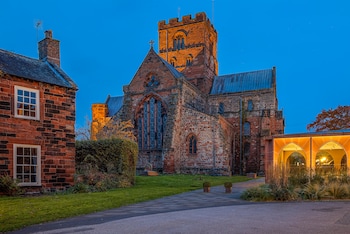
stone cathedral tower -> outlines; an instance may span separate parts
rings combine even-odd
[[[189,16],[184,16],[179,23],[178,18],[170,19],[168,24],[163,21],[158,22],[159,42],[159,56],[175,67],[178,71],[183,73],[188,79],[192,83],[198,87],[203,93],[209,93],[213,82],[213,78],[218,74],[217,49],[217,32],[211,24],[205,13],[197,13],[194,19]]]

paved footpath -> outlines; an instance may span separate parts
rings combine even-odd
[[[210,193],[205,193],[201,190],[193,191],[124,207],[91,214],[28,227],[12,233],[44,233],[48,234],[77,233],[95,234],[100,233],[195,233],[311,233],[350,233],[350,201],[322,202],[280,202],[258,203],[243,201],[238,198],[245,189],[265,183],[263,178],[233,184],[233,192],[229,194],[225,193],[223,186],[212,187]]]

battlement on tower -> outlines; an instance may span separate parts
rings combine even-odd
[[[191,15],[187,15],[182,17],[182,21],[179,21],[179,18],[174,18],[170,19],[168,25],[165,20],[160,21],[158,22],[158,26],[159,30],[161,30],[171,28],[178,26],[182,26],[195,23],[203,22],[207,22],[212,28],[215,32],[217,32],[216,31],[213,26],[210,22],[209,17],[208,19],[206,15],[204,12],[200,12],[195,15],[195,19],[194,17],[193,19]]]

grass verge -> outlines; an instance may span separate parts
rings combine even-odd
[[[248,177],[238,176],[229,177],[219,176],[189,175],[160,175],[162,176],[148,177],[138,176],[136,179],[136,185],[130,188],[122,188],[104,192],[71,194],[58,194],[46,195],[35,197],[0,197],[0,232],[4,232],[16,230],[30,225],[42,223],[89,213],[110,209],[172,195],[202,188],[203,181],[209,181],[212,186],[224,184],[226,182],[230,182],[234,183],[248,180]]]

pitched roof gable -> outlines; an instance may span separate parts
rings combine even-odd
[[[268,89],[273,88],[275,83],[274,78],[274,69],[265,69],[267,70],[262,70],[249,72],[239,73],[214,77],[213,85],[210,94],[216,94],[235,93],[249,91]]]
[[[47,83],[69,88],[77,88],[76,84],[56,65],[52,64],[45,60],[39,60],[27,57],[17,54],[0,49],[0,69],[5,73],[19,77],[41,82]]]
[[[150,55],[154,55],[161,63],[163,63],[172,74],[175,78],[179,78],[183,76],[184,75],[180,72],[165,60],[158,55],[154,50],[152,46],[149,51],[141,65],[145,62]]]

